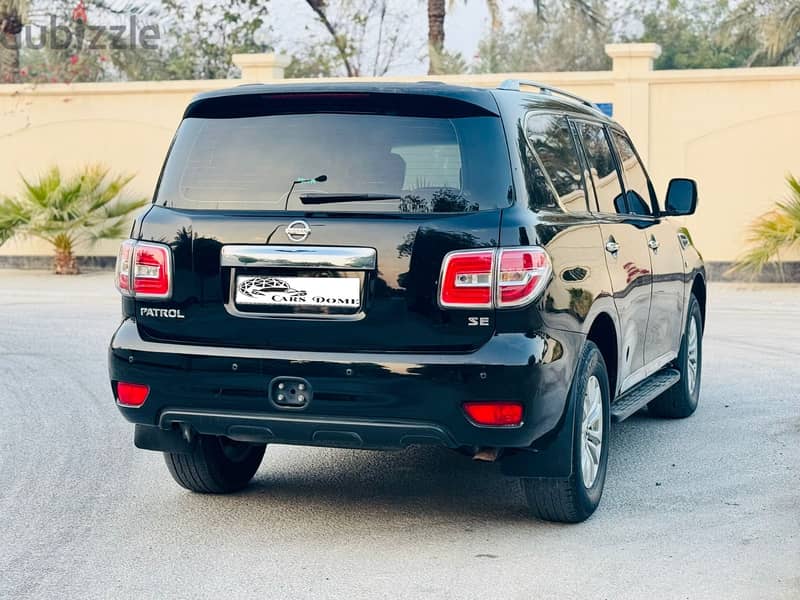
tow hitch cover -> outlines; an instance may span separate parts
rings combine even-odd
[[[312,398],[313,392],[310,384],[305,379],[296,377],[277,377],[271,381],[269,388],[269,399],[276,407],[283,408],[299,409],[307,407]]]

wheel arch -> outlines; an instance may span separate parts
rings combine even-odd
[[[619,358],[619,348],[617,330],[614,320],[611,315],[606,312],[600,312],[595,317],[588,331],[587,338],[596,344],[602,355],[606,365],[609,380],[609,384],[612,400],[616,394],[618,381]]]
[[[691,292],[696,298],[698,302],[701,314],[701,318],[703,329],[705,329],[706,315],[706,310],[707,292],[705,279],[699,272],[695,277],[692,285]]]

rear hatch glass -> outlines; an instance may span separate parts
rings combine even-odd
[[[305,211],[318,205],[303,203],[303,197],[344,194],[387,197],[360,201],[336,202],[326,206],[328,212],[452,213],[496,209],[509,203],[508,153],[504,146],[499,118],[486,116],[451,118],[349,114],[306,114],[264,116],[230,119],[187,119],[182,123],[159,187],[159,201],[177,208],[214,210]],[[321,178],[326,181],[294,184],[291,197],[287,197],[294,180]]]

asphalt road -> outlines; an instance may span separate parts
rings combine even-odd
[[[496,465],[475,463],[442,449],[417,449],[391,453],[271,446],[251,488],[229,498],[190,494],[173,484],[160,455],[133,448],[131,427],[116,413],[106,376],[106,346],[119,316],[118,298],[107,273],[68,278],[0,270],[0,598],[406,598],[501,599],[564,598],[800,598],[800,287],[757,287],[718,285],[711,287],[701,404],[695,416],[684,421],[661,421],[639,414],[613,429],[609,473],[602,505],[590,521],[573,527],[548,524],[526,518],[520,483],[501,477]]]

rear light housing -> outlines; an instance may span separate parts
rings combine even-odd
[[[121,244],[117,258],[115,270],[116,274],[116,285],[119,291],[124,294],[129,295],[131,290],[130,284],[131,264],[135,242],[132,240],[126,240]]]
[[[149,394],[150,389],[148,385],[123,382],[119,381],[116,385],[116,391],[118,403],[123,406],[137,408],[142,406],[145,402]]]
[[[172,253],[169,246],[157,243],[126,240],[121,245],[116,264],[116,286],[122,295],[146,299],[167,299],[171,297],[172,291]]]
[[[527,305],[539,296],[549,281],[551,273],[551,266],[549,257],[544,249],[537,247],[529,248],[511,248],[498,250],[498,271],[496,295],[496,304],[497,308],[515,307]]]
[[[448,253],[443,261],[439,285],[439,305],[444,308],[511,308],[525,306],[538,298],[550,280],[552,269],[549,256],[543,248],[536,246],[477,250],[461,250]]]
[[[493,303],[494,250],[453,251],[444,257],[440,281],[439,303],[443,307],[478,308],[491,308]]]
[[[513,402],[468,402],[463,404],[463,409],[469,419],[473,424],[486,427],[517,427],[523,424],[523,407],[521,403]]]

